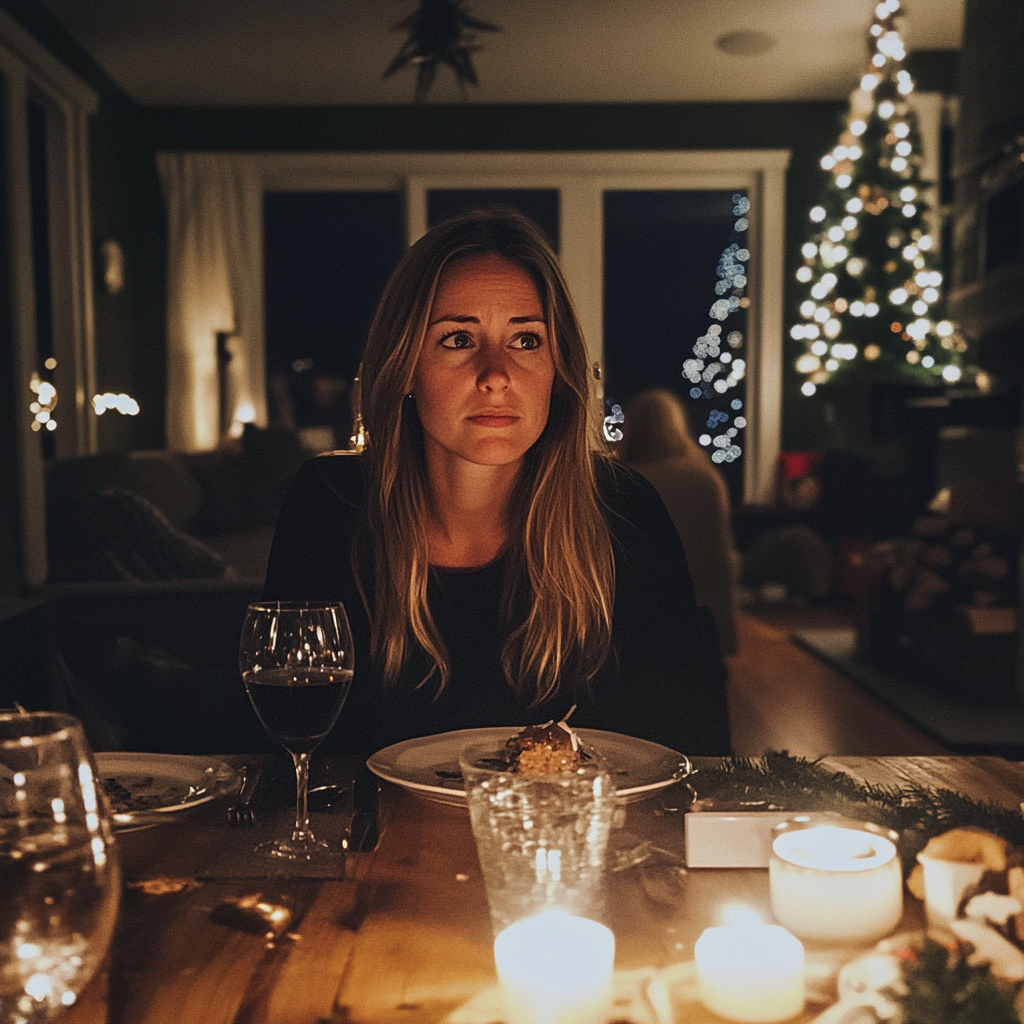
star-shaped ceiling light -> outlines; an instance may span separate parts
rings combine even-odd
[[[382,77],[386,78],[409,65],[417,65],[418,69],[414,101],[421,101],[432,86],[438,67],[444,63],[451,68],[464,95],[466,83],[478,86],[478,80],[472,61],[471,53],[482,48],[475,41],[474,31],[500,32],[502,27],[473,18],[465,6],[465,0],[419,0],[419,6],[411,15],[393,26],[392,31],[403,30],[408,32],[408,37]]]

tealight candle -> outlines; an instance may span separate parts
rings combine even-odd
[[[801,938],[834,942],[872,942],[891,932],[901,920],[903,877],[896,846],[897,833],[872,825],[826,815],[797,817],[774,828],[772,855],[769,867],[772,911],[779,922]]]
[[[502,930],[495,939],[494,948],[496,967],[505,998],[507,1024],[603,1024],[610,1008],[612,972],[615,948],[613,932],[598,922],[574,916],[560,910],[553,910],[515,923]]]
[[[753,921],[706,929],[695,943],[695,959],[701,1000],[708,1009],[729,1020],[751,1024],[763,1024],[791,1019],[803,1010],[805,1000],[804,983],[804,951],[801,942],[780,925],[764,925],[752,914]]]

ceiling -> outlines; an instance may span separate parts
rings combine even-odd
[[[876,0],[467,0],[467,10],[476,17],[502,26],[503,32],[478,34],[482,48],[472,58],[481,83],[467,92],[476,102],[621,102],[844,99],[858,81],[868,57],[866,38]],[[415,10],[417,0],[40,0],[129,96],[145,106],[402,104],[412,100],[416,73],[409,67],[386,80],[381,77],[406,36],[390,28]],[[910,50],[958,49],[961,41],[964,0],[906,0],[905,42]],[[450,71],[440,70],[428,102],[459,102],[462,97]],[[727,53],[715,41],[731,35],[734,50],[757,50],[765,33],[775,41],[767,52]]]

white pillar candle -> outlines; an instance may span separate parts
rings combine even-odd
[[[554,910],[512,924],[498,934],[494,946],[496,967],[505,998],[507,1024],[604,1024],[610,1008],[612,974],[615,946],[613,932],[597,922]]]
[[[802,1012],[804,1005],[804,950],[800,941],[782,927],[755,922],[707,928],[695,943],[695,959],[701,1000],[708,1009],[728,1020],[756,1024],[787,1020]]]
[[[894,840],[876,830],[831,824],[786,829],[792,822],[777,827],[769,869],[772,911],[779,922],[802,939],[836,942],[872,942],[893,931],[902,917],[902,871]]]

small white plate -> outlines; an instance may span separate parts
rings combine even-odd
[[[394,783],[423,798],[451,805],[465,805],[464,785],[459,770],[459,755],[463,748],[475,743],[493,743],[496,751],[519,730],[507,726],[463,730],[407,740],[388,747],[372,755],[367,762],[368,769],[383,780]],[[607,731],[582,728],[576,731],[585,745],[601,755],[612,770],[619,800],[626,803],[642,800],[684,778],[691,771],[688,759],[678,752],[656,743]]]
[[[131,795],[132,806],[112,812],[111,819],[116,830],[127,830],[173,820],[174,816],[221,796],[236,783],[236,771],[225,762],[207,757],[142,753],[109,752],[95,754],[95,762],[101,785],[112,779],[113,785],[104,786],[113,808],[115,800],[110,790],[119,787]]]

